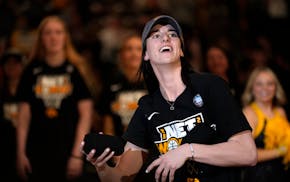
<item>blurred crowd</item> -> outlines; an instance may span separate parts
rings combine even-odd
[[[290,3],[285,0],[180,0],[126,0],[120,1],[108,0],[0,0],[0,83],[1,95],[6,86],[7,72],[13,74],[12,69],[16,72],[14,76],[19,78],[21,71],[27,64],[37,37],[37,33],[40,22],[49,15],[57,15],[65,21],[71,38],[72,44],[92,69],[93,73],[90,79],[94,79],[96,84],[93,96],[94,106],[94,113],[92,127],[92,131],[105,131],[109,134],[121,135],[125,128],[122,118],[129,118],[136,107],[137,102],[144,90],[142,83],[137,83],[132,73],[137,73],[140,63],[132,60],[141,60],[141,41],[140,36],[145,22],[157,15],[166,14],[175,17],[182,26],[185,42],[185,57],[193,67],[196,72],[210,72],[218,75],[227,81],[238,103],[242,106],[242,95],[250,75],[255,68],[263,66],[271,68],[276,75],[289,101],[290,85],[289,77],[290,71],[290,49],[289,45],[290,39]],[[16,61],[14,65],[4,69],[8,54],[13,55]],[[290,108],[287,101],[283,106],[286,112],[286,116],[290,119]],[[128,110],[124,116],[118,112],[126,109],[120,107],[124,101]],[[15,66],[20,62],[22,63],[23,68]],[[131,60],[131,65],[122,60]],[[132,51],[132,54],[125,51]],[[118,121],[113,121],[117,117]]]
[[[285,0],[272,0],[268,1],[258,0],[219,0],[215,1],[201,0],[184,0],[180,1],[168,0],[133,0],[129,1],[99,0],[13,0],[8,1],[0,0],[0,56],[9,47],[18,48],[24,55],[28,55],[35,38],[37,27],[41,19],[50,14],[58,14],[67,22],[74,44],[79,52],[93,65],[97,72],[107,70],[102,68],[116,63],[117,52],[124,37],[133,32],[140,34],[144,24],[149,18],[159,14],[168,14],[176,18],[183,27],[187,51],[188,60],[192,63],[197,71],[203,71],[207,69],[205,63],[207,47],[213,43],[220,45],[229,53],[233,71],[236,72],[236,80],[239,85],[243,86],[251,69],[258,65],[265,64],[273,66],[278,71],[278,75],[287,92],[289,87],[285,76],[289,70],[289,58],[288,43],[290,39],[289,30],[289,2]]]

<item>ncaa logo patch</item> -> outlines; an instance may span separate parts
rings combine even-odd
[[[200,94],[198,94],[194,96],[193,99],[193,103],[198,107],[202,107],[204,103],[203,104],[202,96],[201,98]]]

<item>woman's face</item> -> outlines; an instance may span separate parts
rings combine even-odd
[[[218,48],[214,47],[211,47],[207,52],[207,56],[206,54],[207,61],[206,61],[209,72],[219,75],[225,75],[227,71],[229,66],[228,63],[228,59],[224,53],[223,51]]]
[[[275,95],[276,89],[276,85],[275,81],[273,77],[270,73],[264,72],[260,72],[254,81],[253,85],[253,89],[252,89],[255,100],[259,102],[272,102],[273,99]]]
[[[147,39],[146,50],[144,58],[144,60],[150,60],[151,64],[165,64],[173,62],[177,60],[180,60],[180,57],[184,55],[183,54],[181,47],[181,42],[175,29],[170,25],[156,25],[152,28],[150,36]]]
[[[137,37],[132,37],[127,40],[126,41],[123,46],[120,53],[120,60],[124,66],[133,69],[139,69],[140,63],[141,65],[142,49],[142,43],[141,38]]]
[[[50,53],[48,54],[54,53],[58,53],[62,51],[64,51],[65,44],[65,40],[66,36],[65,35],[65,31],[62,23],[54,20],[51,20],[47,22],[43,29],[41,36],[44,48],[45,48],[46,53]]]
[[[20,78],[22,73],[23,67],[22,63],[18,60],[15,60],[15,58],[8,58],[8,59],[4,65],[3,67],[4,73],[7,77],[9,79],[18,79]]]

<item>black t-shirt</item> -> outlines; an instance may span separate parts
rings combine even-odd
[[[1,147],[0,154],[0,162],[1,160],[0,167],[0,181],[8,178],[9,179],[14,180],[11,178],[15,178],[16,174],[16,138],[16,130],[15,128],[16,124],[16,120],[18,116],[18,103],[14,95],[10,93],[8,89],[9,89],[7,85],[6,84],[0,92],[0,143]]]
[[[138,101],[141,97],[147,93],[144,82],[142,81],[131,82],[127,79],[123,73],[119,71],[116,71],[109,76],[111,77],[103,78],[107,80],[104,84],[104,89],[101,95],[100,105],[98,106],[99,114],[103,115],[107,114],[112,116],[114,124],[115,130],[115,134],[119,136],[123,135],[124,127],[127,126],[137,107]]]
[[[174,104],[175,109],[170,111],[170,106],[162,96],[160,90],[156,91],[153,95],[147,95],[141,98],[139,102],[139,106],[134,115],[131,121],[127,131],[124,135],[124,139],[138,146],[149,150],[150,156],[146,164],[147,165],[160,155],[185,143],[194,143],[211,144],[223,141],[227,141],[231,136],[242,131],[251,129],[241,110],[231,94],[227,84],[221,78],[208,74],[192,74],[191,77],[192,88],[187,87],[181,95],[176,100]],[[229,172],[231,168],[221,168],[195,162],[195,168],[198,172],[197,176],[193,173],[201,181],[231,181],[230,177],[224,176],[223,170]],[[186,181],[188,177],[193,177],[189,171],[187,166],[192,166],[193,162],[187,161],[185,165],[180,169],[178,169],[175,175],[175,181]],[[152,180],[155,176],[151,174]]]
[[[8,89],[9,89],[7,85],[6,84],[3,88],[2,92],[0,92],[0,113],[1,119],[0,123],[3,124],[9,125],[14,128],[16,124],[16,120],[18,115],[18,101],[15,95],[11,94]]]
[[[31,117],[27,145],[28,156],[35,159],[42,158],[53,161],[64,160],[70,155],[75,136],[75,132],[79,116],[78,111],[78,102],[83,99],[90,99],[91,95],[82,77],[76,67],[67,61],[64,62],[61,66],[55,67],[51,67],[42,61],[35,61],[28,65],[25,69],[17,91],[17,97],[20,102],[26,102],[30,104]]]

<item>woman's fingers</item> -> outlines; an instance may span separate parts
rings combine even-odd
[[[169,182],[173,182],[174,178],[175,170],[170,170],[169,177]]]
[[[174,180],[174,176],[176,169],[177,168],[173,166],[175,165],[170,165],[164,158],[160,157],[159,158],[155,160],[147,167],[146,172],[147,173],[149,173],[153,168],[157,167],[155,173],[155,179],[156,181],[160,181],[165,182],[168,178],[169,180],[169,182],[172,182]]]
[[[167,179],[169,179],[169,182],[173,182],[174,179],[175,169],[166,167],[161,167],[159,166],[156,171],[155,176],[155,180],[158,181],[159,181],[161,177],[161,182],[166,182]]]
[[[85,144],[85,143],[83,140],[81,143],[80,149],[81,148],[82,153],[86,155],[86,160],[90,162],[95,166],[99,168],[100,167],[104,166],[108,160],[110,160],[114,155],[116,153],[109,148],[106,148],[103,153],[99,156],[95,156],[96,151],[97,150],[93,149],[87,154],[83,149],[83,148]]]
[[[104,166],[108,160],[109,160],[113,157],[114,153],[114,151],[111,151],[110,148],[106,148],[102,154],[98,157],[96,159],[95,153],[96,151],[94,149],[89,152],[91,153],[87,154],[86,159],[92,163],[95,167],[99,168]]]
[[[101,166],[105,165],[106,162],[113,157],[114,153],[114,151],[111,151],[110,148],[106,148],[105,151],[92,163],[97,167],[103,167]]]
[[[85,154],[84,150],[83,152],[83,148],[85,144],[85,143],[86,142],[82,141],[80,147],[80,151]]]
[[[166,181],[168,174],[169,170],[166,168],[164,168],[161,174],[161,180],[162,182],[166,182]],[[158,181],[160,177],[160,173],[158,179]]]
[[[159,166],[160,162],[160,158],[159,158],[155,160],[147,167],[147,168],[145,172],[148,173],[154,168],[154,167]]]
[[[155,174],[155,181],[158,182],[160,178],[160,176],[165,169],[162,169],[164,168],[160,166],[156,169]]]

